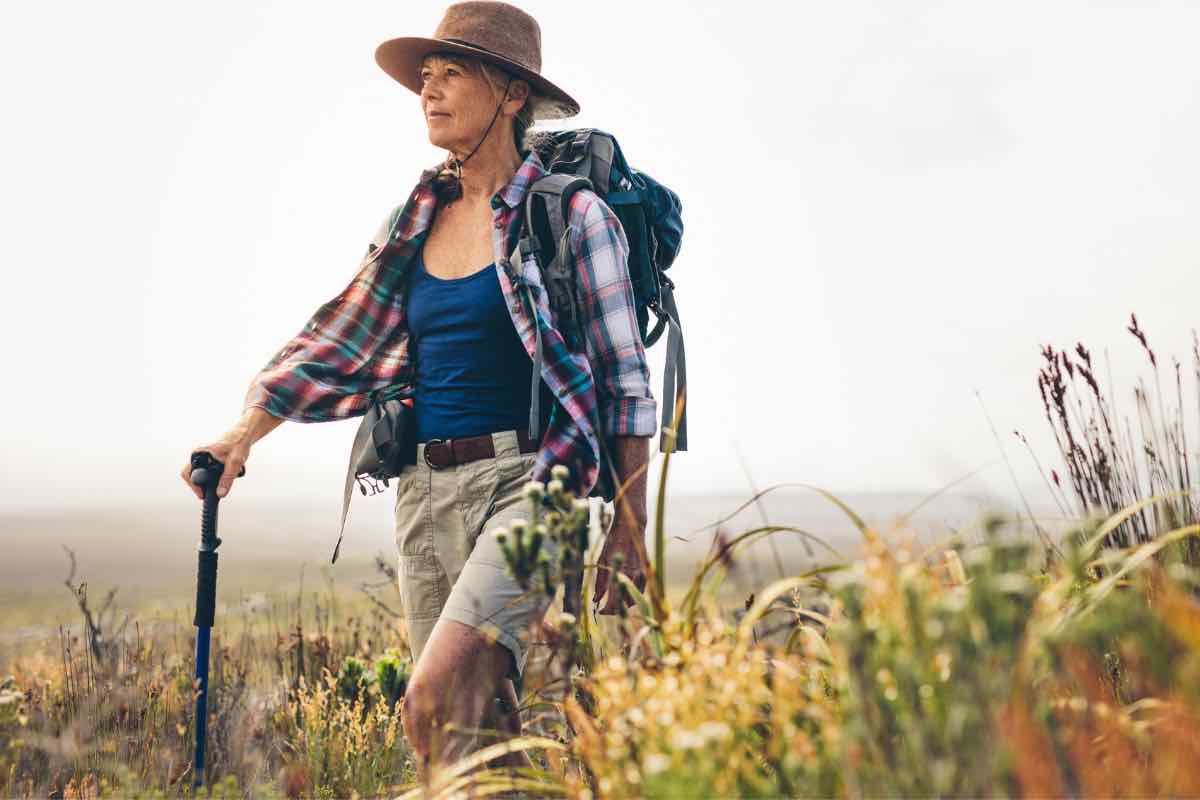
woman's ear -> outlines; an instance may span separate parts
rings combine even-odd
[[[530,86],[527,81],[518,79],[512,81],[509,87],[506,101],[506,105],[510,106],[512,115],[518,113],[526,102],[530,100]]]

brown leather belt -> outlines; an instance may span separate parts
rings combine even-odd
[[[495,457],[493,434],[489,434],[453,439],[432,439],[425,443],[423,455],[425,463],[432,469],[443,469],[451,466],[468,463],[479,459]],[[527,428],[516,429],[520,453],[537,452],[540,444],[529,437]]]

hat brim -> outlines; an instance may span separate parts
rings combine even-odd
[[[401,37],[388,40],[379,45],[375,52],[376,63],[391,77],[418,95],[421,91],[419,68],[422,61],[427,55],[436,52],[457,53],[474,57],[495,65],[530,83],[534,92],[555,101],[547,108],[543,108],[537,116],[543,119],[567,118],[579,113],[580,108],[577,101],[557,86],[540,75],[515,62],[485,50],[470,46],[444,40],[416,37]]]

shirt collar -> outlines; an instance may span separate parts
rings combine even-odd
[[[530,149],[528,155],[507,184],[492,199],[492,208],[499,208],[497,198],[510,208],[515,208],[522,202],[530,185],[548,173],[535,149]]]
[[[492,209],[499,209],[502,204],[514,209],[522,202],[530,185],[548,173],[536,150],[530,149],[529,153],[507,184],[492,197],[491,203]],[[439,164],[423,171],[420,184],[430,184],[443,165]]]

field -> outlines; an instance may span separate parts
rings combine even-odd
[[[996,508],[985,499],[946,495],[921,506],[919,496],[836,496],[794,485],[751,498],[674,498],[660,484],[646,544],[650,579],[624,617],[598,619],[586,612],[596,548],[594,520],[560,485],[530,486],[530,503],[551,496],[549,512],[530,511],[528,526],[506,532],[511,568],[530,590],[555,592],[521,695],[524,735],[505,739],[419,783],[401,732],[399,702],[410,667],[386,532],[359,529],[353,553],[332,570],[322,567],[331,540],[305,513],[222,514],[222,573],[213,653],[206,795],[270,797],[427,796],[627,797],[968,796],[1196,796],[1200,789],[1200,524],[1181,394],[1138,384],[1139,436],[1113,418],[1111,398],[1097,383],[1083,345],[1068,354],[1047,349],[1041,383],[1046,412],[1063,452],[1044,460],[1053,510]],[[0,687],[0,796],[191,796],[194,538],[195,516],[160,511],[131,517],[6,517],[6,539],[23,543],[1,569]],[[562,542],[565,560],[548,566],[538,560],[538,537]],[[517,770],[487,765],[497,755],[527,751],[534,766]],[[1130,331],[1159,367],[1135,319]],[[285,524],[287,537],[266,535]]]

